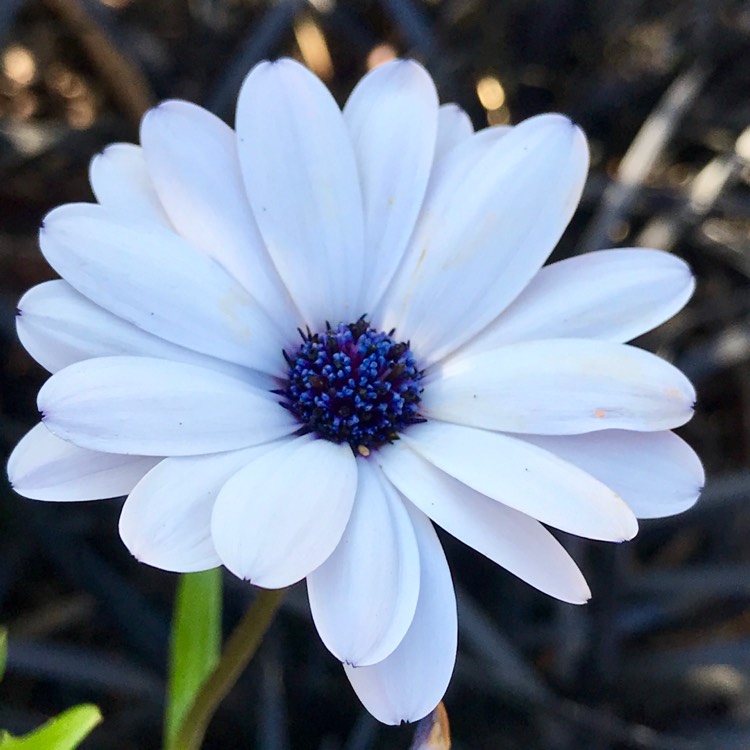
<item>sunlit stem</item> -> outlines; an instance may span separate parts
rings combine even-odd
[[[181,726],[175,745],[176,750],[199,750],[209,723],[218,707],[234,685],[256,652],[278,609],[286,589],[259,590],[250,608],[230,636],[219,662],[199,691]]]
[[[179,576],[175,600],[170,645],[169,676],[164,731],[164,750],[176,750],[175,741],[186,715],[193,703],[198,692],[217,665],[221,656],[222,590],[222,571],[218,568],[210,570],[183,574]]]

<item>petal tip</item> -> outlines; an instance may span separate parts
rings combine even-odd
[[[417,76],[421,78],[428,77],[431,81],[431,77],[425,67],[416,60],[409,58],[396,58],[384,64],[381,69],[389,66],[400,74],[407,76]]]
[[[170,99],[159,102],[157,105],[146,111],[141,120],[140,129],[141,141],[143,146],[144,137],[147,137],[151,129],[155,127],[168,127],[169,119],[188,114],[190,109],[197,106],[185,101],[178,99]]]
[[[563,120],[567,123],[568,127],[572,129],[575,132],[579,132],[582,134],[585,132],[580,124],[570,116],[564,114],[560,116],[562,116]]]
[[[92,158],[92,164],[96,161],[106,158],[112,157],[115,144],[108,144],[99,150]]]
[[[562,600],[574,605],[581,606],[586,604],[591,600],[593,595],[589,586],[583,575],[579,573],[578,581],[568,598]]]
[[[639,525],[635,515],[630,512],[623,528],[622,537],[619,541],[623,542],[632,540],[637,534],[639,530]]]
[[[76,218],[90,209],[99,205],[91,203],[67,203],[58,206],[47,213],[40,223],[39,234],[40,238],[45,237],[52,234],[53,230],[58,230],[64,227],[67,221],[69,223]]]
[[[123,523],[123,517],[121,513],[120,521],[118,528],[119,535],[122,542],[130,554],[138,563],[145,564],[149,564],[147,560],[145,559],[147,556],[143,554],[142,547],[137,540],[131,539],[127,525]]]
[[[252,69],[251,74],[258,72],[281,74],[287,71],[298,71],[311,72],[303,64],[287,56],[282,56],[277,58],[266,60],[259,63]]]
[[[702,494],[704,489],[704,485],[702,484],[696,488],[692,497],[690,501],[684,506],[683,512],[690,510],[699,500]]]
[[[145,112],[142,118],[140,127],[141,131],[141,141],[143,138],[144,130],[148,127],[155,124],[157,120],[162,120],[167,113],[172,109],[170,106],[172,100],[166,100],[159,103]]]
[[[33,484],[30,486],[26,485],[29,479],[29,472],[15,466],[15,464],[12,453],[7,466],[7,478],[10,488],[18,495],[26,499],[35,500],[42,500],[46,498],[39,491],[35,491]]]

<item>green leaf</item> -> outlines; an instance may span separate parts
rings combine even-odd
[[[8,633],[7,628],[0,628],[0,682],[4,677],[7,659],[8,637]]]
[[[222,578],[219,568],[208,571],[181,575],[178,586],[172,623],[169,682],[165,720],[165,750],[175,750],[175,741],[181,725],[201,686],[219,661],[221,646]]]
[[[0,734],[0,750],[74,750],[102,720],[101,713],[96,706],[89,704],[82,704],[66,711],[47,722],[41,727],[29,734],[21,737],[14,737],[6,732]]]

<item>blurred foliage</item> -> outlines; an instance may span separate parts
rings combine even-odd
[[[92,705],[81,705],[68,710],[59,716],[48,721],[41,727],[22,737],[15,737],[6,731],[0,730],[0,750],[75,750],[102,718],[99,709]],[[0,631],[0,682],[4,676],[7,659],[8,633],[3,627]]]
[[[674,251],[692,264],[700,285],[694,299],[682,314],[639,342],[684,368],[700,391],[697,416],[682,433],[705,460],[710,478],[700,505],[678,518],[644,522],[636,542],[618,547],[564,537],[594,589],[593,603],[581,609],[547,599],[448,537],[443,537],[459,591],[460,655],[447,700],[455,749],[594,750],[746,750],[750,745],[750,432],[750,132],[750,3],[735,0],[269,0],[1,0],[0,5],[0,341],[3,355],[0,424],[5,454],[33,423],[36,393],[45,376],[16,342],[13,323],[16,300],[26,288],[53,275],[37,251],[36,230],[44,213],[59,203],[92,199],[87,182],[87,161],[112,140],[138,141],[138,117],[148,105],[166,97],[189,98],[232,122],[234,101],[243,76],[258,59],[291,54],[315,69],[341,102],[368,66],[395,54],[419,58],[435,77],[443,101],[458,101],[477,125],[516,122],[547,109],[566,112],[582,124],[590,138],[592,167],[583,202],[554,257],[606,246],[648,245]],[[92,750],[158,749],[166,678],[169,618],[176,577],[135,563],[116,537],[119,501],[85,504],[45,504],[22,500],[4,484],[0,506],[0,612],[11,633],[6,680],[0,688],[0,724],[21,735],[75,702],[95,701],[109,717],[83,745]],[[315,636],[302,589],[294,589],[259,654],[210,727],[206,749],[253,746],[259,750],[377,750],[409,747],[414,728],[382,728],[361,709],[338,665]],[[227,627],[237,621],[253,594],[246,583],[226,577]]]
[[[4,629],[0,629],[0,682],[5,675],[5,671],[7,659],[7,630],[3,628]]]
[[[42,727],[22,737],[13,737],[6,732],[0,734],[0,750],[75,750],[88,735],[95,726],[101,722],[102,718],[98,708],[92,705],[81,705],[64,712],[59,716],[49,721]]]

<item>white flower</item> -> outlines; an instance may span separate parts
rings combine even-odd
[[[211,114],[187,102],[168,101],[145,115],[140,146],[114,144],[91,162],[91,182],[98,204],[64,205],[47,215],[40,234],[42,252],[63,280],[37,285],[19,303],[18,334],[32,356],[54,374],[38,394],[42,422],[22,440],[9,461],[14,489],[30,498],[67,502],[128,494],[119,526],[122,539],[139,560],[170,571],[197,571],[223,564],[236,575],[268,589],[306,580],[317,630],[369,710],[384,723],[418,720],[437,705],[450,680],[456,653],[456,603],[448,566],[431,521],[542,591],[568,602],[585,602],[590,593],[581,573],[543,524],[593,539],[620,541],[634,536],[640,518],[679,513],[695,501],[704,477],[696,456],[671,430],[691,417],[695,391],[680,371],[653,355],[622,343],[660,324],[684,305],[694,286],[686,264],[662,252],[638,249],[603,251],[542,267],[581,198],[588,163],[585,136],[562,115],[537,116],[513,128],[489,128],[473,135],[467,116],[453,104],[439,107],[433,82],[418,63],[399,61],[378,67],[359,82],[342,113],[320,81],[293,60],[259,64],[248,76],[240,94],[235,132]]]

